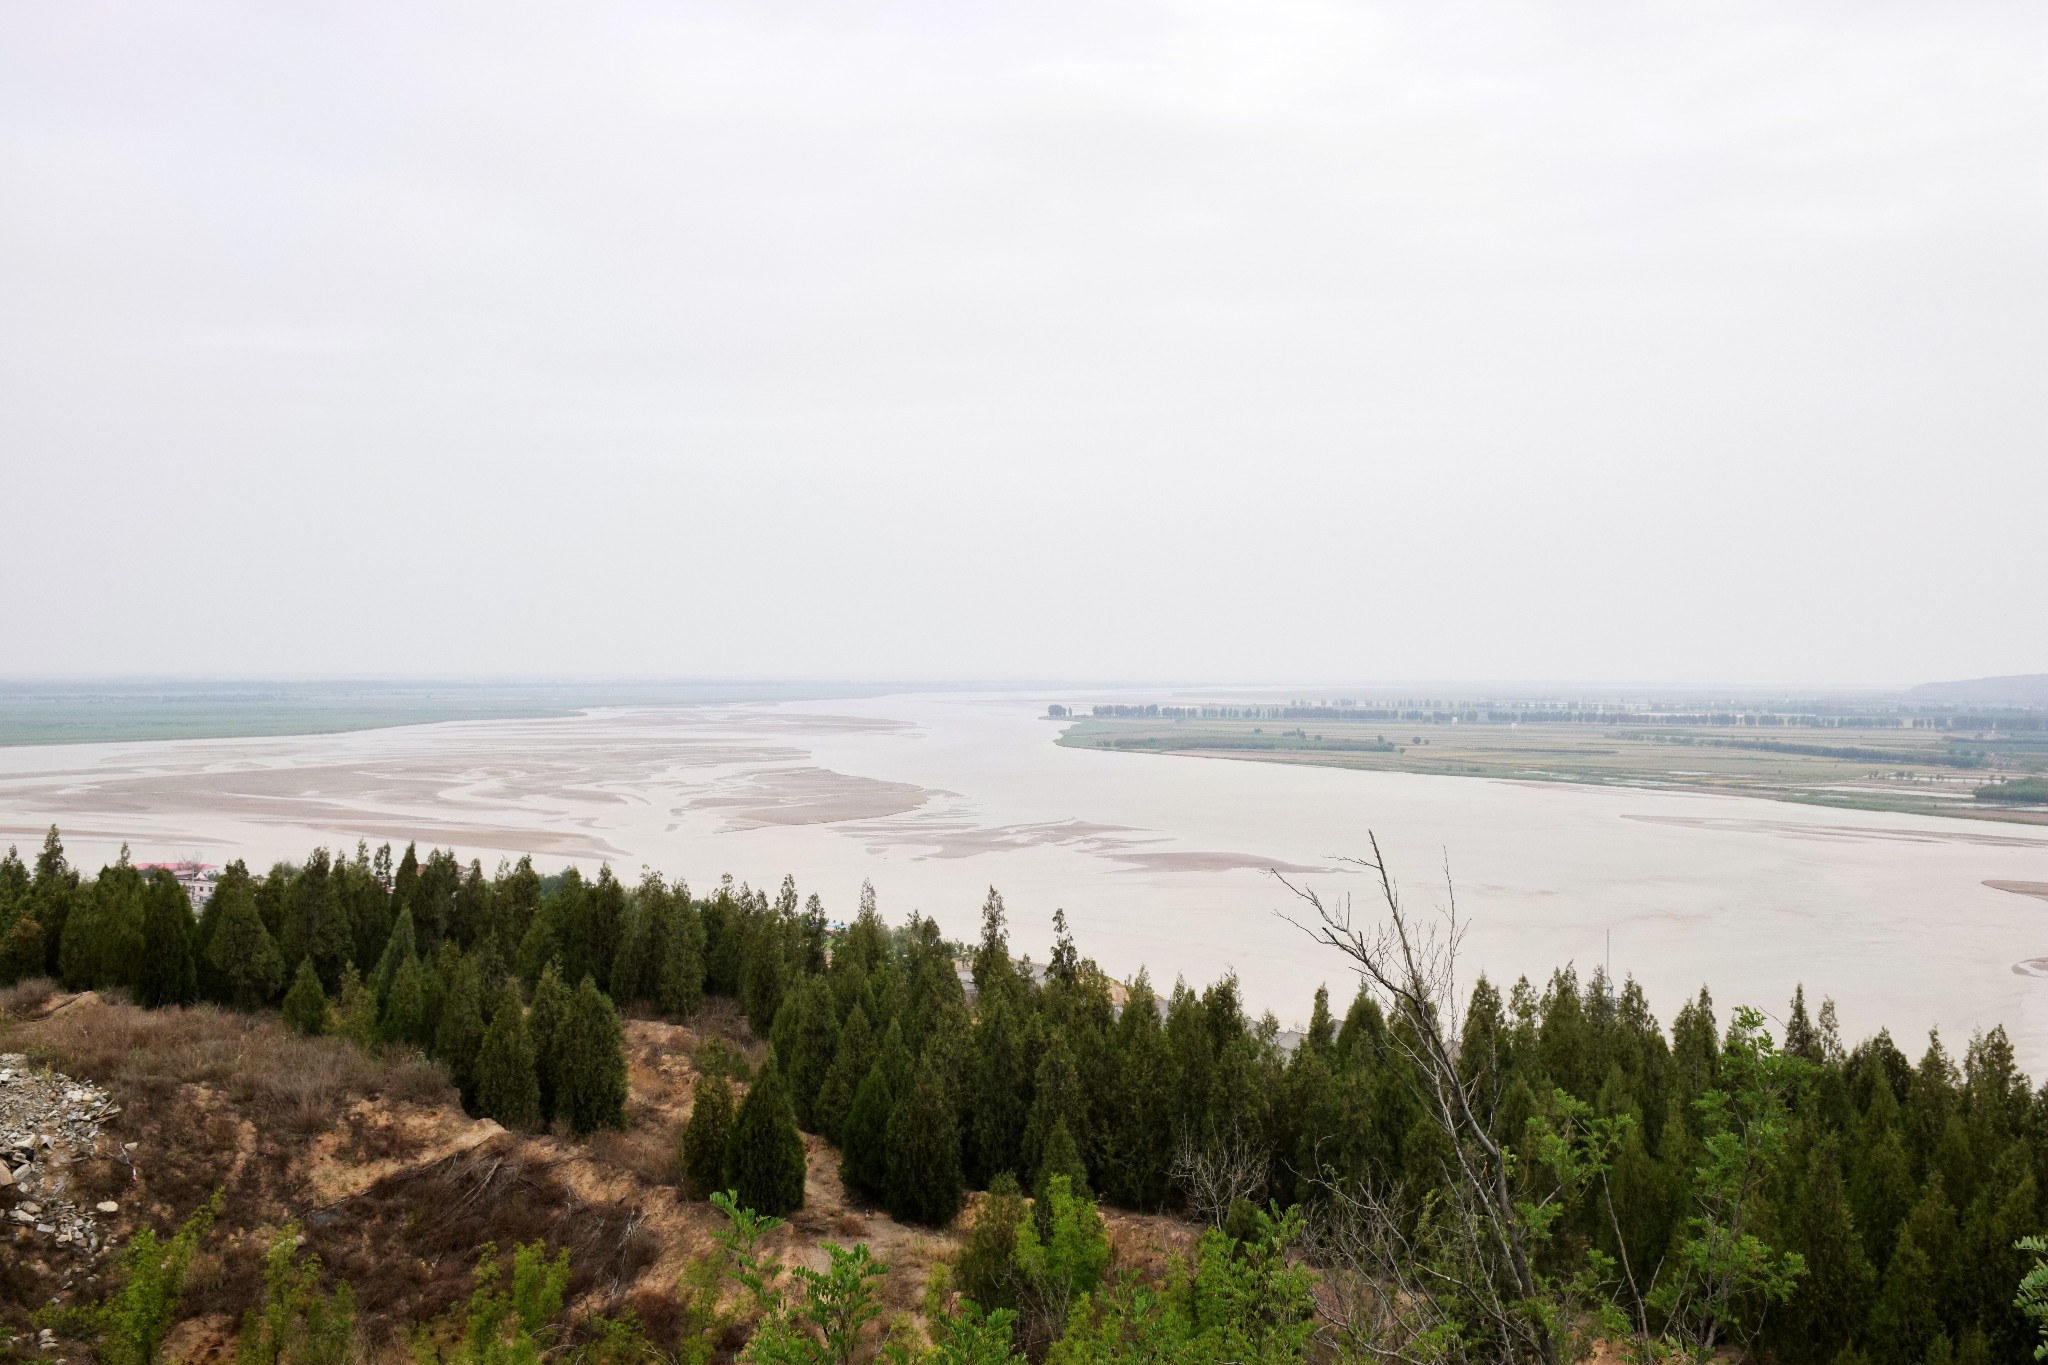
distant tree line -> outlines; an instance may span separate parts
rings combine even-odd
[[[704,897],[650,872],[637,884],[504,862],[492,876],[444,851],[311,856],[258,875],[234,864],[196,920],[174,880],[117,862],[86,879],[69,866],[54,828],[30,869],[12,851],[0,864],[0,975],[53,974],[71,988],[124,988],[149,1007],[207,999],[244,1010],[280,1004],[295,1028],[337,1030],[367,1046],[416,1046],[444,1062],[471,1111],[523,1128],[557,1121],[578,1134],[625,1122],[621,1010],[688,1019],[711,995],[735,1000],[770,1056],[743,1088],[707,1069],[679,1155],[686,1185],[701,1195],[728,1189],[760,1214],[786,1213],[804,1201],[803,1130],[837,1146],[846,1185],[903,1219],[942,1226],[972,1188],[1028,1195],[1047,1218],[1061,1198],[1141,1210],[1179,1209],[1258,1242],[1253,1210],[1303,1209],[1309,1259],[1365,1256],[1339,1216],[1370,1204],[1417,1261],[1461,1265],[1467,1283],[1524,1286],[1498,1313],[1560,1320],[1572,1304],[1615,1333],[1654,1318],[1715,1317],[1699,1340],[1745,1343],[1783,1362],[1983,1362],[2021,1359],[2034,1340],[2013,1295],[2030,1261],[2014,1244],[2042,1230],[2048,1173],[2048,1091],[2033,1093],[2002,1028],[1972,1038],[1959,1061],[1934,1034],[1914,1061],[1884,1031],[1849,1047],[1827,1001],[1813,1014],[1796,992],[1777,1040],[1752,1010],[1724,1029],[1705,989],[1662,1029],[1638,985],[1564,970],[1502,991],[1482,976],[1458,1006],[1425,1009],[1368,981],[1339,1015],[1321,988],[1299,1041],[1245,1010],[1235,977],[1158,994],[1144,973],[1119,984],[1080,953],[1061,915],[1044,965],[1012,954],[1002,897],[989,891],[977,944],[950,944],[929,917],[886,925],[869,887],[843,928],[786,877],[775,896],[725,879]],[[1469,1205],[1468,1172],[1490,1160],[1499,1171],[1495,1217],[1529,1221],[1514,1266],[1451,1236],[1443,1219]],[[1479,1350],[1496,1312],[1476,1289],[1442,1309]],[[1512,1358],[1568,1359],[1561,1330],[1546,1330]],[[1485,1113],[1446,1118],[1446,1088],[1493,1096]],[[1696,1291],[1719,1257],[1740,1259],[1719,1299]],[[1435,1331],[1406,1319],[1357,1331]]]

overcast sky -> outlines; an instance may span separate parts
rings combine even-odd
[[[126,4],[0,4],[0,579],[7,611],[0,670],[1298,679],[1468,678],[1884,683],[2048,668],[2048,8],[2036,3],[1121,4]]]

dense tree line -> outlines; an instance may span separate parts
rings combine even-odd
[[[0,965],[10,977],[49,971],[72,988],[124,986],[146,1005],[204,999],[246,1009],[283,1001],[294,1026],[419,1047],[444,1061],[471,1109],[523,1128],[559,1120],[578,1133],[624,1122],[620,1010],[688,1017],[710,995],[736,999],[770,1058],[740,1096],[723,1077],[705,1076],[679,1157],[686,1184],[701,1194],[730,1188],[761,1213],[784,1213],[803,1202],[802,1129],[838,1146],[846,1185],[904,1219],[944,1225],[970,1189],[1001,1188],[1143,1209],[1184,1207],[1220,1225],[1274,1205],[1328,1210],[1354,1190],[1399,1190],[1422,1208],[1453,1166],[1415,1070],[1414,1021],[1364,989],[1339,1013],[1322,989],[1299,1041],[1246,1012],[1234,978],[1158,994],[1143,974],[1119,984],[1080,954],[1061,917],[1043,965],[1011,953],[1001,896],[989,892],[978,944],[949,944],[930,918],[886,925],[868,888],[844,927],[786,878],[775,896],[726,880],[702,898],[651,873],[630,887],[605,870],[540,875],[525,858],[488,875],[442,851],[312,856],[258,876],[234,864],[196,921],[173,880],[116,863],[87,880],[68,868],[54,829],[31,869],[11,853],[0,865]],[[1542,984],[1476,982],[1460,1011],[1461,1067],[1493,1068],[1494,1129],[1528,1169],[1558,1156],[1539,1144],[1568,1126],[1607,1134],[1597,1170],[1545,1217],[1545,1274],[1568,1279],[1589,1267],[1616,1303],[1698,1242],[1704,1172],[1722,1158],[1757,1067],[1769,1068],[1770,1143],[1756,1143],[1740,1224],[1784,1272],[1784,1293],[1758,1291],[1756,1347],[1781,1361],[1986,1361],[2019,1359],[2033,1339],[2012,1298],[2029,1260],[2014,1244],[2048,1223],[2048,1092],[2033,1092],[2002,1029],[1972,1039],[1959,1058],[1935,1035],[1912,1058],[1885,1032],[1850,1046],[1837,1032],[1832,1004],[1792,1000],[1778,1040],[1748,1021],[1726,1028],[1705,989],[1663,1029],[1638,985],[1564,969]]]

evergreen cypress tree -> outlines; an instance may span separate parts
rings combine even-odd
[[[196,974],[191,945],[194,924],[188,897],[168,871],[154,870],[144,891],[143,948],[135,985],[137,1002],[146,1008],[192,1003],[196,995]]]
[[[778,1062],[772,1052],[740,1105],[726,1149],[723,1184],[733,1191],[736,1203],[762,1214],[782,1216],[802,1207],[805,1196],[806,1157],[803,1142],[797,1129]]]
[[[700,1075],[695,1082],[691,1113],[682,1137],[679,1164],[681,1181],[686,1193],[693,1197],[705,1198],[719,1187],[724,1175],[726,1154],[736,1118],[731,1083],[721,1075]]]
[[[881,1199],[887,1187],[889,1164],[888,1129],[895,1102],[886,1062],[878,1057],[857,1089],[843,1125],[841,1148],[841,1171],[843,1183],[851,1191],[871,1199]]]
[[[660,938],[661,950],[657,966],[657,1002],[663,1013],[671,1017],[682,1018],[694,1015],[701,1006],[705,978],[704,933],[701,918],[689,899],[687,889],[679,885],[663,909],[669,923]]]
[[[344,969],[341,985],[334,1003],[334,1032],[367,1052],[375,1049],[378,1042],[378,1023],[374,996],[352,961]]]
[[[418,956],[414,925],[409,908],[402,908],[385,942],[384,948],[371,975],[370,982],[380,1013],[386,1009],[391,991],[399,969],[407,960]]]
[[[576,990],[555,1037],[552,1071],[556,1087],[556,1110],[576,1136],[587,1136],[601,1127],[626,1128],[627,1069],[620,1022],[611,1000],[596,988],[595,980],[587,974]]]
[[[416,956],[406,956],[399,965],[394,975],[380,1020],[380,1035],[386,1043],[425,1048],[429,1037],[427,1023],[427,981],[429,973]]]
[[[1887,1361],[1910,1362],[1921,1360],[1927,1345],[1939,1328],[1935,1288],[1935,1268],[1926,1253],[1916,1244],[1910,1221],[1897,1239],[1880,1296],[1869,1320],[1872,1340],[1881,1344]]]
[[[1033,1188],[1036,1208],[1043,1212],[1050,1212],[1050,1205],[1045,1197],[1053,1177],[1066,1177],[1071,1192],[1078,1198],[1093,1199],[1085,1163],[1062,1119],[1056,1122],[1045,1146],[1044,1158],[1037,1173]]]
[[[1031,1107],[1031,1065],[1027,1023],[1013,999],[1018,992],[1013,988],[996,990],[986,994],[972,1032],[974,1049],[968,1084],[968,1105],[971,1127],[967,1164],[970,1182],[980,1185],[1004,1170],[1015,1174],[1022,1169],[1022,1141]]]
[[[1026,1167],[1035,1173],[1043,1164],[1053,1129],[1064,1122],[1072,1140],[1078,1142],[1087,1130],[1085,1096],[1073,1054],[1062,1035],[1055,1031],[1047,1042],[1036,1067],[1031,1108],[1023,1136],[1021,1157]],[[1206,1106],[1207,1095],[1193,1101],[1198,1106]]]
[[[44,972],[54,978],[60,974],[61,943],[78,886],[78,875],[68,864],[57,827],[53,824],[49,829],[37,858],[29,898],[30,913],[41,926],[46,956]]]
[[[4,937],[0,937],[0,987],[43,973],[46,955],[41,925],[31,914],[20,914]]]
[[[757,1036],[767,1037],[787,989],[788,977],[784,924],[779,918],[764,918],[748,938],[741,996],[749,1023]]]
[[[1330,1012],[1328,988],[1323,984],[1319,984],[1314,994],[1311,1019],[1303,1041],[1307,1046],[1326,1054],[1335,1046],[1335,1026]]]
[[[1875,1277],[1856,1228],[1842,1180],[1835,1139],[1829,1137],[1815,1144],[1808,1158],[1804,1184],[1796,1193],[1792,1216],[1795,1248],[1804,1256],[1806,1272],[1796,1292],[1780,1312],[1777,1337],[1787,1357],[1825,1359],[1860,1335],[1871,1308]]]
[[[327,1032],[328,1016],[328,1003],[310,956],[302,958],[292,986],[285,996],[282,1008],[284,1023],[302,1036],[318,1036]]]
[[[207,960],[223,985],[225,1002],[240,1010],[252,1010],[269,1002],[283,986],[284,966],[280,952],[263,924],[255,902],[253,887],[245,871],[238,878],[231,867],[215,891],[217,926],[206,950]]]
[[[875,1047],[868,1018],[864,1009],[856,1002],[840,1034],[834,1058],[821,1084],[813,1108],[818,1132],[836,1145],[840,1144],[847,1116],[859,1085],[875,1062]]]
[[[478,1057],[486,1027],[484,1017],[483,982],[473,957],[465,955],[456,963],[435,1030],[433,1055],[446,1065],[466,1108],[475,1113],[478,1103]]]
[[[534,1044],[528,1029],[517,983],[508,980],[479,1048],[476,1063],[475,1099],[477,1112],[511,1130],[531,1130],[541,1125],[542,1114]]]
[[[820,1132],[815,1102],[837,1052],[839,1032],[831,992],[822,976],[806,975],[787,993],[770,1035],[778,1057],[783,1059],[783,1069],[797,1123],[805,1131]]]
[[[626,907],[619,946],[611,967],[609,994],[617,1006],[627,1008],[652,994],[652,964],[653,916],[658,906],[649,904],[650,894],[658,901],[667,899],[658,874],[650,872],[646,880],[656,888],[651,893],[645,884]]]
[[[956,1108],[929,1049],[918,1065],[907,1093],[894,1107],[886,1130],[888,1161],[885,1202],[891,1215],[901,1220],[943,1227],[958,1213],[963,1191],[959,1132]]]
[[[532,998],[532,1008],[527,1022],[534,1049],[542,1126],[552,1122],[558,1111],[558,1037],[567,1019],[572,1002],[572,994],[563,982],[555,963],[549,961],[539,974]]]

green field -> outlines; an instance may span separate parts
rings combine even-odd
[[[1916,729],[1757,730],[1633,723],[1486,724],[1396,721],[1083,718],[1065,728],[1058,741],[1063,746],[1460,776],[1718,791],[1815,804],[2048,824],[2048,807],[1979,800],[1976,790],[2002,777],[2020,777],[2048,769],[2048,735],[2003,739]]]
[[[598,706],[675,705],[866,696],[894,689],[874,684],[713,681],[647,682],[643,681],[497,682],[177,680],[0,681],[0,746],[321,734],[458,720],[550,717]]]

